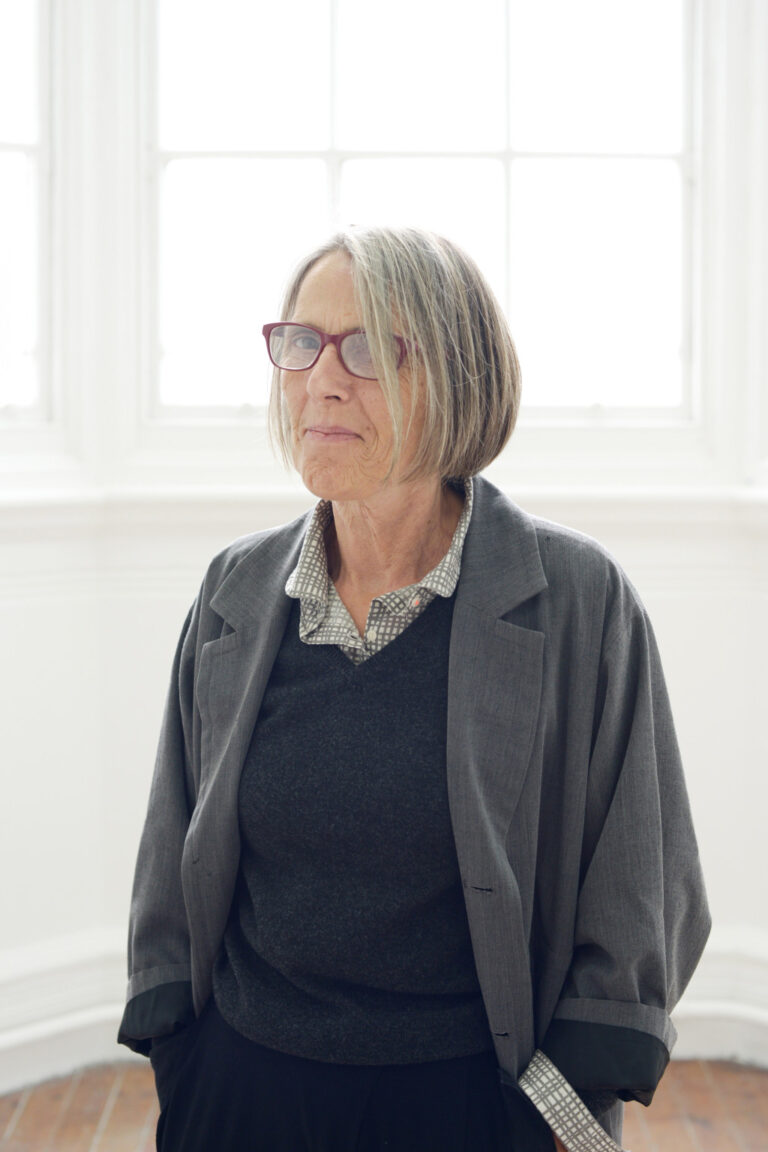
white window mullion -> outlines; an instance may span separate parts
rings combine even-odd
[[[46,233],[42,225],[49,200],[43,182],[42,145],[47,126],[43,108],[47,59],[43,48],[47,20],[43,0],[16,7],[5,1],[0,6],[0,213],[0,412],[0,424],[30,426],[40,425],[44,414],[43,348],[45,319],[41,305],[42,285],[47,282],[47,256]]]
[[[506,47],[506,59],[504,97],[504,191],[505,207],[502,224],[503,234],[504,268],[504,292],[502,302],[505,312],[509,317],[512,288],[511,214],[511,193],[514,168],[511,146],[512,129],[511,116],[511,72],[509,62],[510,28],[511,15],[509,2],[504,5],[504,43]]]
[[[41,63],[38,85],[39,117],[39,195],[37,208],[38,226],[38,324],[37,345],[40,386],[40,414],[42,419],[49,422],[55,418],[53,398],[53,309],[54,305],[52,244],[54,233],[54,211],[55,195],[52,151],[53,129],[53,60],[52,45],[53,25],[51,9],[52,0],[39,0],[40,17],[38,31],[39,56]]]
[[[339,0],[328,0],[328,36],[327,49],[329,57],[328,114],[329,132],[327,166],[327,176],[330,231],[337,231],[341,226],[341,205],[342,159],[339,152],[337,130],[337,120],[338,48],[338,8]]]
[[[749,203],[747,225],[750,238],[748,276],[748,312],[747,373],[748,377],[747,440],[745,468],[741,479],[748,483],[759,485],[765,490],[768,485],[768,123],[768,78],[766,67],[768,56],[768,4],[754,3],[751,10],[749,70],[750,78],[750,148]]]
[[[139,184],[140,258],[139,273],[141,308],[140,312],[139,349],[140,377],[137,420],[142,423],[157,417],[158,377],[162,352],[159,339],[159,192],[164,161],[159,152],[158,127],[158,15],[155,0],[139,0],[139,91],[137,156],[139,168]]]
[[[701,104],[701,15],[698,0],[685,0],[684,16],[686,33],[683,39],[684,60],[683,64],[685,109],[684,120],[684,147],[680,167],[683,196],[682,260],[684,269],[682,310],[684,415],[690,423],[699,423],[701,418],[701,384],[698,372],[697,351],[700,301],[698,292],[701,253],[699,212],[701,180],[701,125],[699,111]]]
[[[33,274],[34,286],[31,303],[35,316],[29,351],[37,380],[29,403],[2,412],[4,380],[0,379],[0,490],[12,498],[14,493],[81,485],[82,473],[78,442],[70,417],[72,406],[69,396],[72,377],[67,361],[78,338],[70,331],[70,321],[76,308],[70,284],[66,283],[70,268],[77,272],[77,239],[70,235],[65,171],[77,166],[80,153],[75,139],[81,119],[66,90],[66,59],[70,53],[68,30],[77,22],[77,13],[50,0],[36,0],[35,5],[8,6],[10,11],[34,7],[36,20],[34,89],[37,108],[35,139],[23,149],[33,174],[24,207],[18,219],[30,212],[33,236],[24,265]],[[14,99],[4,100],[4,110],[13,112]],[[13,276],[12,285],[20,292],[22,277]]]

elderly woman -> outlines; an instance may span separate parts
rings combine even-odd
[[[604,549],[576,532],[528,516],[478,474],[504,447],[516,422],[519,366],[503,314],[475,263],[445,239],[415,230],[369,229],[339,234],[303,262],[290,282],[280,320],[263,328],[275,372],[271,413],[276,441],[320,503],[297,522],[239,540],[212,562],[179,640],[135,881],[130,934],[130,986],[120,1040],[152,1058],[161,1108],[157,1147],[172,1152],[489,1152],[617,1149],[623,1100],[650,1102],[676,1036],[669,1015],[701,953],[710,923],[665,686],[650,623],[634,589]]]

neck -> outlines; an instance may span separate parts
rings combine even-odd
[[[326,540],[330,573],[340,595],[370,601],[375,597],[416,582],[429,572],[447,552],[461,513],[463,497],[434,478],[386,488],[367,502],[333,501],[334,519]]]

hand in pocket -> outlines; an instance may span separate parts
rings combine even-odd
[[[196,1021],[177,1031],[154,1039],[150,1051],[150,1061],[154,1072],[156,1089],[161,1110],[166,1107],[184,1060],[192,1045],[196,1031]]]

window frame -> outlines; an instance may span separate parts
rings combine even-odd
[[[51,0],[36,0],[36,31],[38,68],[35,86],[37,98],[37,141],[33,143],[3,146],[3,151],[24,155],[34,166],[35,211],[36,301],[36,351],[38,386],[37,400],[32,404],[23,406],[11,404],[0,409],[0,427],[18,431],[22,438],[31,427],[50,422],[52,417],[51,346],[52,312],[51,241],[52,237],[51,218],[53,207],[51,179],[52,99]]]
[[[685,461],[685,472],[702,477],[707,470],[698,415],[703,407],[700,391],[702,382],[695,379],[692,365],[697,321],[693,298],[696,204],[701,162],[701,122],[695,113],[703,90],[703,61],[700,5],[694,0],[686,0],[684,7],[684,88],[688,95],[685,108],[683,150],[676,159],[682,168],[683,268],[681,323],[688,355],[684,357],[683,403],[676,409],[524,406],[511,447],[489,471],[502,485],[517,482],[540,486],[542,453],[552,460],[562,461],[557,484],[569,484],[575,471],[583,484],[601,487],[603,470],[615,477],[617,470],[628,483],[669,484],[679,482],[681,471],[676,462]],[[210,153],[160,152],[155,135],[156,113],[156,0],[143,0],[146,40],[152,62],[144,84],[148,133],[144,157],[149,168],[146,181],[152,192],[147,221],[153,244],[145,246],[148,293],[155,293],[146,322],[147,338],[144,342],[144,413],[146,441],[152,437],[152,430],[186,430],[190,444],[195,439],[195,429],[222,432],[228,428],[235,444],[247,427],[264,438],[264,410],[248,404],[239,409],[208,406],[164,407],[156,401],[156,361],[151,349],[157,346],[157,258],[159,174],[168,159],[207,154],[224,157],[263,157],[271,154],[252,151]],[[324,160],[328,174],[332,218],[328,232],[341,224],[339,217],[341,169],[346,160],[361,158],[446,154],[358,152],[332,147],[324,150],[279,153],[281,159],[308,158]],[[521,155],[508,146],[502,153],[472,153],[473,158],[503,159],[507,189],[513,163]],[[649,478],[645,462],[649,435],[653,435],[659,464]],[[331,0],[331,54],[335,49],[335,0]],[[331,137],[333,143],[334,83],[329,90]],[[509,195],[505,223],[507,239],[511,229]],[[600,468],[588,464],[597,456]],[[634,467],[630,478],[628,460]]]
[[[264,409],[250,403],[220,407],[213,404],[165,405],[159,398],[159,336],[160,288],[159,280],[160,186],[165,168],[171,162],[197,159],[244,160],[315,160],[325,165],[329,195],[328,234],[345,225],[341,215],[341,173],[345,163],[357,160],[392,160],[445,159],[489,161],[503,164],[506,207],[503,222],[506,279],[505,302],[508,306],[511,287],[511,262],[510,241],[513,207],[510,192],[514,179],[514,164],[521,160],[663,160],[673,162],[679,170],[681,191],[681,282],[680,315],[683,348],[680,404],[674,406],[524,405],[520,424],[547,427],[592,426],[648,427],[687,425],[691,421],[695,404],[691,365],[693,336],[692,291],[693,211],[699,151],[694,112],[700,81],[695,49],[697,16],[694,0],[683,0],[683,141],[680,153],[559,153],[518,151],[511,146],[509,95],[505,103],[505,148],[496,150],[447,152],[443,150],[397,151],[351,150],[336,146],[336,106],[334,54],[337,48],[336,19],[339,0],[329,0],[331,80],[328,92],[329,148],[297,150],[160,149],[157,138],[157,42],[158,0],[149,0],[144,7],[148,67],[144,76],[147,180],[153,190],[148,207],[147,228],[152,241],[144,246],[147,259],[146,356],[143,377],[146,383],[144,410],[148,419],[173,423],[229,420],[237,425],[245,415],[261,421]],[[506,46],[509,51],[509,3],[504,4]]]
[[[152,131],[154,51],[153,0],[127,5],[92,5],[86,0],[60,5],[41,0],[49,30],[52,163],[48,165],[50,244],[49,345],[50,419],[36,426],[0,428],[5,493],[63,484],[72,490],[297,490],[300,483],[287,473],[277,473],[268,448],[263,414],[252,408],[243,411],[209,410],[202,416],[152,411],[148,366],[156,337],[151,316],[157,226]],[[694,146],[687,154],[686,192],[691,213],[685,241],[693,285],[688,305],[693,388],[689,410],[673,418],[654,412],[527,410],[506,454],[488,473],[509,490],[646,491],[768,485],[768,326],[761,322],[768,305],[768,158],[763,140],[768,124],[768,91],[763,62],[768,56],[768,13],[759,0],[687,0],[693,29],[688,51],[694,95],[688,123]],[[336,153],[328,169],[333,184],[344,154]]]

